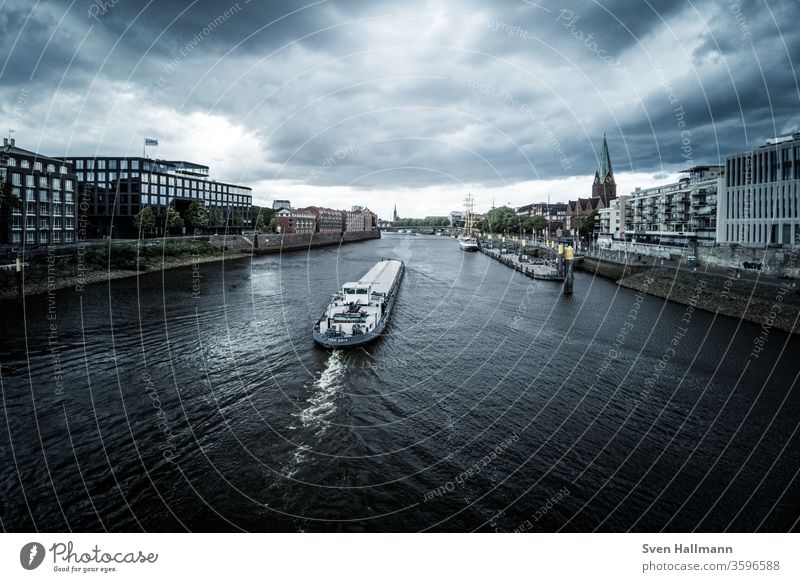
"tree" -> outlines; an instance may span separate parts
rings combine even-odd
[[[277,228],[277,221],[275,216],[273,216],[270,221],[268,225],[267,230],[269,232],[275,232]]]
[[[185,219],[188,226],[193,229],[205,228],[209,222],[209,218],[204,203],[198,200],[194,200],[185,212]]]
[[[540,215],[534,215],[525,218],[522,223],[522,227],[526,233],[530,233],[531,234],[535,231],[541,231],[547,228],[548,224],[547,220],[544,216]]]
[[[134,224],[139,231],[140,235],[144,235],[151,234],[155,227],[156,222],[154,213],[150,206],[145,206],[134,216],[133,221]]]
[[[166,223],[166,228],[171,232],[179,232],[184,225],[184,220],[180,215],[173,207],[169,207],[167,212]]]
[[[589,236],[590,238],[593,234],[598,214],[596,209],[590,212],[581,222],[579,227],[579,231],[580,235],[584,237]]]
[[[255,206],[251,206],[251,210],[250,214],[251,224],[256,231],[263,231],[275,215],[276,211],[272,208]]]
[[[491,209],[487,214],[486,219],[481,223],[482,230],[492,233],[507,234],[520,232],[520,218],[513,209],[507,206]]]
[[[13,208],[21,207],[21,202],[19,198],[13,194],[12,186],[10,182],[4,181],[0,176],[0,236],[2,241],[6,243],[5,238],[9,230],[10,215]]]
[[[209,222],[210,226],[215,227],[219,227],[224,226],[225,222],[224,216],[220,208],[214,208],[211,212],[209,218]]]

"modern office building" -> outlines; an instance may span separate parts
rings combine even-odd
[[[17,147],[14,139],[4,138],[3,145],[0,149],[0,180],[10,183],[11,193],[19,202],[16,206],[4,209],[0,231],[0,242],[9,245],[13,249],[42,245],[53,245],[76,242],[76,174],[71,164]]]
[[[716,235],[719,243],[755,244],[759,245],[772,244],[792,245],[800,242],[800,157],[800,132],[770,140],[760,148],[727,157],[725,169],[724,188],[720,190],[717,211]]]
[[[724,166],[697,166],[687,169],[677,182],[645,189],[636,188],[627,204],[626,232],[638,242],[660,244],[682,245],[695,242],[705,247],[715,243],[717,194],[721,179],[724,174]]]
[[[152,208],[157,220],[157,234],[162,234],[167,210],[171,206],[182,215],[193,201],[203,202],[209,214],[209,227],[237,232],[248,222],[252,201],[252,191],[249,187],[217,181],[210,178],[208,166],[185,161],[154,160],[150,158],[69,156],[64,160],[75,167],[80,197],[88,203],[81,205],[80,216],[87,221],[87,237],[137,237],[138,230],[133,223],[133,218],[145,205]]]
[[[272,206],[272,210],[290,209],[291,205],[289,200],[274,200]]]
[[[631,197],[628,195],[621,195],[610,201],[609,206],[598,211],[599,223],[599,234],[598,241],[601,245],[615,241],[626,241],[626,229],[628,225],[627,219],[630,206],[629,202]]]

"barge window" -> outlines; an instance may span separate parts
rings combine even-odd
[[[358,288],[356,292],[358,294],[362,295],[366,295],[368,291],[366,288]]]
[[[355,290],[351,288],[345,288],[344,291],[345,294],[354,294],[355,292]]]

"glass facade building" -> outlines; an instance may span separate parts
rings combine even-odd
[[[222,223],[209,226],[236,232],[248,223],[252,201],[252,188],[218,181],[209,178],[209,166],[183,161],[172,161],[135,157],[70,157],[64,159],[74,166],[81,200],[81,219],[85,213],[88,224],[87,236],[135,237],[139,234],[133,223],[133,218],[144,206],[150,206],[157,218],[157,234],[162,234],[168,207],[172,207],[182,214],[194,200],[202,202],[213,219],[215,209],[221,211]]]

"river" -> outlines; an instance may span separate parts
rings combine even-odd
[[[481,254],[464,253],[447,237],[386,235],[382,240],[156,272],[4,304],[0,348],[3,416],[0,434],[0,519],[6,531],[788,531],[800,518],[800,449],[798,445],[800,342],[786,333],[700,311],[621,288],[609,281],[578,272],[573,297],[563,297],[555,283],[532,281]],[[310,327],[340,283],[357,278],[382,257],[404,259],[407,270],[386,336],[361,351],[329,352],[313,345]]]

